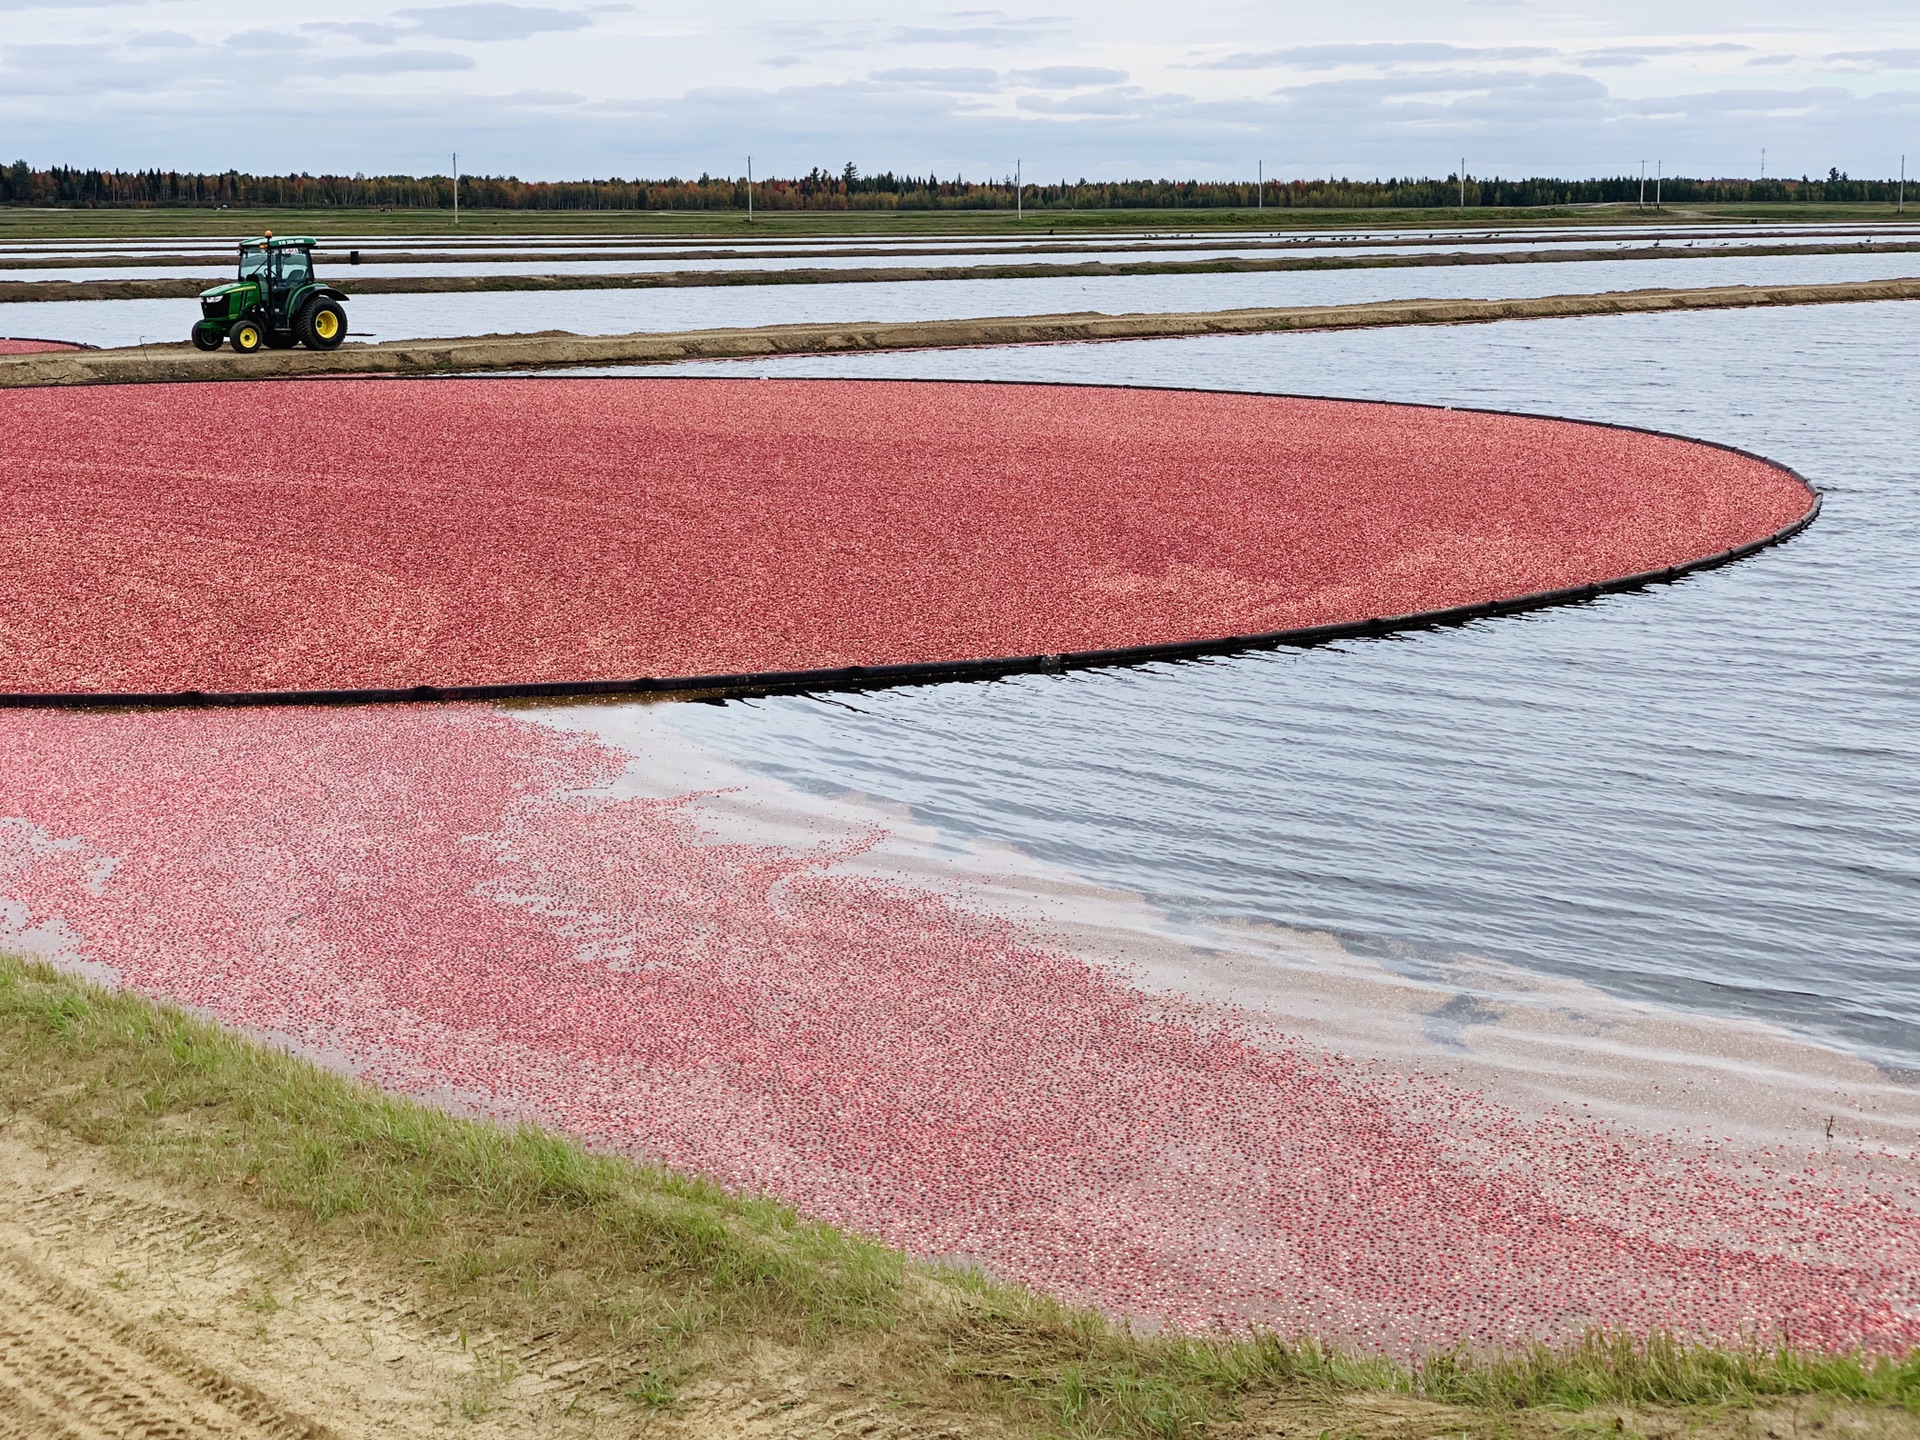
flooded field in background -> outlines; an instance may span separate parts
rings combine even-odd
[[[584,335],[827,322],[884,322],[1091,311],[1117,314],[1364,303],[1406,298],[1510,298],[1653,288],[1759,284],[1823,284],[1920,275],[1920,252],[1908,253],[1593,261],[1383,270],[880,282],[747,287],[365,295],[348,304],[353,337],[380,341],[561,329]],[[183,341],[198,312],[193,300],[0,302],[0,334],[67,340],[103,347]],[[336,277],[351,294],[352,271]]]

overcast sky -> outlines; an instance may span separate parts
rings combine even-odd
[[[1659,159],[1671,174],[1754,175],[1766,147],[1768,174],[1894,174],[1902,149],[1920,170],[1920,0],[1315,0],[1038,0],[1033,8],[953,9],[847,0],[703,0],[699,3],[394,4],[389,0],[59,0],[0,0],[0,161],[212,170],[444,173],[457,147],[463,171],[545,178],[720,173],[792,174],[816,165],[990,178],[1023,159],[1028,179],[1159,175],[1251,178],[1262,159],[1270,176],[1448,174],[1464,154],[1471,174],[1617,175]]]

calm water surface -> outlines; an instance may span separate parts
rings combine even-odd
[[[361,296],[348,305],[353,334],[386,340],[562,329],[586,335],[797,323],[912,320],[1094,311],[1109,313],[1191,311],[1272,306],[1361,303],[1400,298],[1501,298],[1665,287],[1828,283],[1920,275],[1920,253],[1544,263],[1393,270],[815,284],[805,286]],[[35,336],[106,346],[182,341],[199,313],[197,301],[189,300],[49,301],[0,303],[0,335]]]
[[[1190,916],[1238,916],[1336,932],[1349,944],[1443,980],[1451,957],[1483,953],[1643,999],[1774,1020],[1907,1070],[1920,1066],[1920,438],[1910,388],[1920,369],[1920,306],[1887,304],[1432,329],[1153,342],[698,367],[689,372],[985,377],[1241,388],[1502,407],[1654,426],[1753,448],[1797,467],[1827,493],[1823,518],[1799,539],[1737,565],[1637,594],[1439,632],[1200,663],[876,693],[835,703],[797,698],[671,709],[672,724],[761,771],[818,791],[857,790],[902,803],[954,835],[1004,841]]]
[[[646,252],[639,246],[619,251],[626,258],[606,259],[568,249],[537,246],[498,252],[505,258],[487,259],[491,251],[468,247],[450,248],[433,241],[405,248],[415,253],[461,257],[414,261],[383,260],[381,250],[366,250],[361,265],[349,265],[339,241],[318,252],[319,269],[346,284],[357,278],[430,275],[491,276],[624,274],[687,270],[710,271],[990,265],[1095,261],[1124,264],[1160,258],[1184,262],[1236,257],[1267,257],[1306,250],[1318,257],[1489,252],[1510,253],[1639,248],[1662,243],[1676,255],[1742,245],[1820,245],[1855,242],[1855,235],[1762,235],[1725,231],[1681,241],[1595,237],[1561,240],[1464,238],[1444,244],[1336,244],[1317,239],[1203,247],[1186,238],[1143,249],[1111,249],[1084,241],[1033,240],[950,251],[937,245],[900,247],[832,246],[829,254],[803,248],[796,255],[725,245],[725,252],[742,251],[737,257],[676,249],[659,259],[633,258]],[[7,264],[11,254],[0,248],[0,280],[37,282],[124,279],[232,278],[233,246],[222,250],[195,252],[190,246],[164,252],[170,255],[204,254],[206,260],[184,265],[132,265],[101,263],[83,255],[20,255],[21,259],[68,258],[75,263],[64,268],[25,268]],[[129,249],[113,253],[120,258],[138,253]],[[837,253],[851,247],[857,254]]]

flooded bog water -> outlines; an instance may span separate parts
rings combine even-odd
[[[1906,1351],[1920,1338],[1920,873],[1920,691],[1910,637],[1920,632],[1920,464],[1903,383],[1920,365],[1914,306],[1883,305],[700,367],[697,372],[992,377],[1307,392],[1546,412],[1669,430],[1762,452],[1825,490],[1823,516],[1796,540],[1721,570],[1579,606],[1319,649],[828,698],[721,704],[298,706],[236,710],[0,711],[0,938],[346,1064],[388,1086],[521,1119],[782,1197],[808,1213],[1122,1313],[1198,1326],[1259,1324],[1392,1353],[1577,1336],[1592,1326]]]
[[[1664,428],[1749,448],[1796,467],[1826,493],[1822,519],[1790,545],[1724,570],[1591,605],[1401,637],[1201,663],[865,695],[846,704],[793,699],[672,710],[668,722],[700,743],[800,788],[882,797],[959,840],[1001,843],[1146,898],[1170,916],[1319,931],[1405,975],[1459,987],[1452,1023],[1468,1031],[1500,1006],[1470,978],[1485,959],[1685,1010],[1766,1020],[1870,1059],[1902,1082],[1920,1062],[1920,463],[1904,379],[1920,361],[1915,307],[1891,305],[785,362],[737,368],[783,374],[973,376],[1213,386],[1505,407]]]

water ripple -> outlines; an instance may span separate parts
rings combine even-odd
[[[1823,519],[1792,544],[1673,585],[1455,629],[1230,659],[865,695],[847,706],[794,699],[674,709],[673,723],[709,746],[819,792],[855,789],[898,802],[957,837],[997,839],[1151,898],[1177,915],[1251,918],[1326,931],[1417,973],[1443,974],[1453,956],[1483,954],[1664,1003],[1771,1019],[1901,1067],[1920,1063],[1920,453],[1909,382],[1920,369],[1920,309],[1888,304],[1399,331],[1256,337],[759,363],[768,373],[974,377],[1178,384],[1504,407],[1644,425],[1745,446],[1797,467],[1827,492]]]

